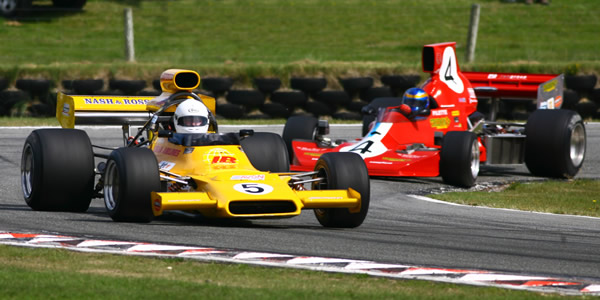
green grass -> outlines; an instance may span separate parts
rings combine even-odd
[[[269,268],[238,264],[207,263],[177,259],[159,259],[155,258],[83,253],[64,250],[38,248],[34,249],[0,245],[0,288],[3,299],[563,299],[568,297],[555,294],[545,294],[488,287],[480,287],[413,280],[397,280],[358,275],[338,274],[282,268]]]
[[[600,180],[578,179],[579,180],[559,181],[549,181],[526,183],[512,183],[504,189],[500,191],[451,192],[449,193],[428,195],[429,197],[445,201],[468,205],[515,209],[519,210],[545,212],[550,213],[560,214],[583,215],[587,216],[600,217],[600,196],[597,191],[600,191]]]
[[[37,12],[28,17],[17,20],[5,20],[0,25],[0,41],[9,41],[0,43],[0,75],[11,79],[40,76],[57,80],[83,77],[156,78],[163,69],[174,67],[195,69],[203,76],[220,75],[234,76],[243,84],[249,84],[249,79],[258,76],[277,76],[284,79],[292,75],[315,74],[331,77],[353,75],[378,75],[384,73],[421,72],[420,59],[422,44],[456,40],[459,59],[464,58],[472,0],[428,0],[426,6],[420,0],[248,0],[217,0],[125,1],[89,0],[83,12]],[[500,0],[480,0],[481,14],[475,63],[463,64],[464,69],[480,70],[538,72],[595,72],[600,69],[600,44],[596,41],[600,30],[600,1],[584,0],[553,0],[550,6],[505,3]],[[124,63],[123,9],[133,7],[135,29],[136,63]],[[39,2],[42,7],[50,5],[48,0]]]

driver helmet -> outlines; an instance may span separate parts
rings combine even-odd
[[[189,134],[198,133],[205,133],[208,131],[209,123],[209,118],[208,120],[209,113],[207,108],[204,104],[197,100],[189,99],[180,103],[176,109],[173,118],[176,133],[185,133]]]
[[[429,108],[429,97],[427,93],[423,89],[414,87],[407,90],[404,94],[402,100],[402,104],[408,105],[411,109],[411,113],[414,115],[421,113]]]

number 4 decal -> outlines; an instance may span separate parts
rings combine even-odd
[[[444,76],[439,76],[440,80],[446,84],[452,90],[457,93],[462,93],[464,90],[464,85],[461,79],[458,75],[458,67],[456,63],[456,55],[452,47],[446,47],[443,53],[443,58],[441,66],[440,74],[444,74]]]

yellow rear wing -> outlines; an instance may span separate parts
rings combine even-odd
[[[181,97],[188,98],[195,97],[196,99],[200,98],[210,111],[215,114],[216,103],[215,98],[199,94],[190,95],[200,82],[200,77],[195,71],[176,69],[168,69],[160,77],[163,93],[157,97],[147,96],[71,95],[59,93],[57,99],[56,117],[63,128],[72,128],[76,125],[143,125],[150,120],[152,114],[166,104],[167,100],[181,93]],[[169,112],[174,111],[176,107],[169,107],[164,111]]]

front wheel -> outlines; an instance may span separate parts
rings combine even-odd
[[[440,163],[439,167],[441,177],[445,183],[462,187],[471,187],[474,185],[479,172],[480,164],[480,155],[478,139],[474,133],[466,131],[450,131],[443,137],[442,146],[440,154]]]
[[[94,158],[90,139],[85,131],[73,129],[40,129],[32,132],[27,138],[24,145],[21,162],[21,184],[25,201],[33,210],[54,211],[66,211],[83,212],[88,209],[93,195],[93,188],[95,176],[94,171]]]
[[[586,132],[582,117],[573,111],[557,109],[559,110],[537,110],[532,113],[529,118],[525,128],[525,162],[527,167],[531,173],[537,176],[560,178],[572,178],[577,174],[583,163],[586,151]]]
[[[109,215],[113,220],[123,222],[150,222],[153,218],[151,196],[151,192],[156,191],[160,191],[161,185],[158,164],[154,154],[149,148],[120,148],[115,150],[110,154],[104,174],[104,189],[103,187],[105,205]]]
[[[366,217],[369,208],[370,198],[370,186],[367,168],[363,160],[358,154],[347,152],[341,153],[326,153],[321,156],[317,162],[315,169],[317,173],[315,177],[323,178],[320,182],[313,184],[312,190],[339,189],[345,189],[352,188],[361,194],[361,210],[357,213],[352,213],[346,208],[337,208],[315,209],[315,215],[320,224],[326,227],[348,228],[352,228],[360,226]]]

